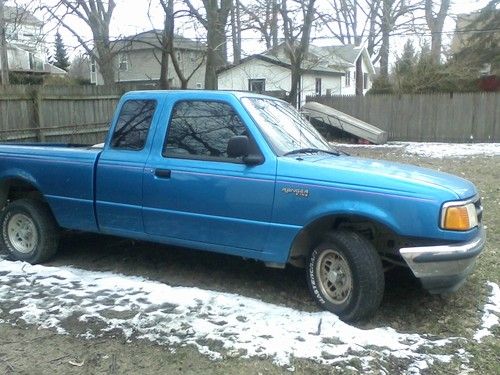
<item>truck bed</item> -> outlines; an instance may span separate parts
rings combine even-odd
[[[86,145],[62,144],[0,144],[0,179],[15,180],[21,176],[44,195],[54,214],[60,226],[66,228],[93,231],[97,231],[97,226],[94,211],[94,180],[95,166],[100,154],[101,149],[93,149]]]

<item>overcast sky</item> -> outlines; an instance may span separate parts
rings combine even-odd
[[[162,18],[163,12],[158,6],[150,11],[151,19],[147,13],[149,0],[116,0],[117,5],[112,19],[111,28],[111,33],[113,37],[131,35],[154,28],[162,28]],[[467,13],[480,9],[489,2],[486,0],[452,0],[450,12],[451,17],[448,17],[445,26],[445,31],[450,33],[445,35],[444,42],[448,42],[451,38],[455,25],[453,18],[458,14]],[[256,33],[248,33],[243,35],[245,39],[242,47],[244,56],[250,54],[260,52],[265,48],[257,39],[255,41]],[[77,41],[67,30],[60,28],[63,39],[68,48],[68,52],[73,56],[77,53],[75,49],[78,45]],[[177,32],[184,36],[192,38],[204,38],[203,34],[186,25],[181,28],[177,27]],[[47,40],[50,44],[54,39],[54,33],[55,23],[42,14],[38,13],[39,18],[45,17],[45,30],[49,33]],[[91,34],[89,29],[80,23],[74,21],[70,24],[76,29],[87,39],[91,39]],[[394,58],[407,37],[403,37],[393,38],[392,58]],[[338,41],[334,39],[325,39],[325,33],[323,33],[320,40],[312,41],[316,44],[338,44]],[[57,0],[40,0],[40,3],[45,4],[53,3]],[[35,1],[25,0],[19,0],[22,2],[33,4]],[[318,0],[319,6],[327,0]]]

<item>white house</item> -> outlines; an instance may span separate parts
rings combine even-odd
[[[10,71],[27,73],[44,74],[56,74],[65,75],[65,71],[47,63],[46,58],[47,46],[44,40],[42,30],[44,23],[23,8],[16,7],[4,6],[4,13],[5,27],[7,46],[7,51],[9,67]]]
[[[365,46],[345,45],[347,46],[332,46],[324,47],[310,46],[307,58],[303,62],[303,72],[300,82],[298,103],[304,103],[306,96],[333,95],[361,95],[370,89],[375,70]],[[290,91],[291,83],[290,62],[286,55],[284,43],[263,53],[250,56],[242,60],[239,64],[230,66],[220,71],[218,75],[218,89],[223,90],[236,90],[258,92],[280,96],[284,96]]]

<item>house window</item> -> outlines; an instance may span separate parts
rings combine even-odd
[[[198,89],[202,89],[202,84],[200,83],[196,83],[196,88]]]
[[[97,82],[97,67],[96,62],[93,58],[91,61],[90,68],[90,82],[96,84]]]
[[[368,75],[369,74],[365,73],[363,75],[363,88],[366,89],[368,88]]]
[[[248,91],[253,92],[261,93],[265,92],[265,79],[249,79],[248,82]]]
[[[119,71],[128,71],[129,66],[128,55],[126,54],[121,54],[119,58]]]
[[[351,85],[351,76],[350,71],[346,71],[345,78],[345,86],[348,87]]]
[[[180,51],[177,51],[176,54],[176,58],[177,62],[181,62],[182,60],[182,55]]]
[[[315,95],[317,96],[321,96],[322,92],[322,79],[320,78],[316,78],[315,81]]]

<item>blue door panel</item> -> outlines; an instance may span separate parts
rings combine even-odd
[[[144,223],[146,233],[151,234],[222,245],[247,248],[261,251],[267,238],[272,210],[272,203],[274,196],[274,175],[258,172],[268,169],[264,166],[249,167],[243,164],[161,158],[153,158],[148,163],[144,181]],[[156,168],[168,169],[172,172],[169,179],[156,177],[154,173]]]
[[[96,209],[99,226],[103,230],[121,229],[125,229],[135,232],[143,232],[142,211],[142,182],[146,155],[141,152],[106,150],[102,155],[99,161],[96,176]]]

